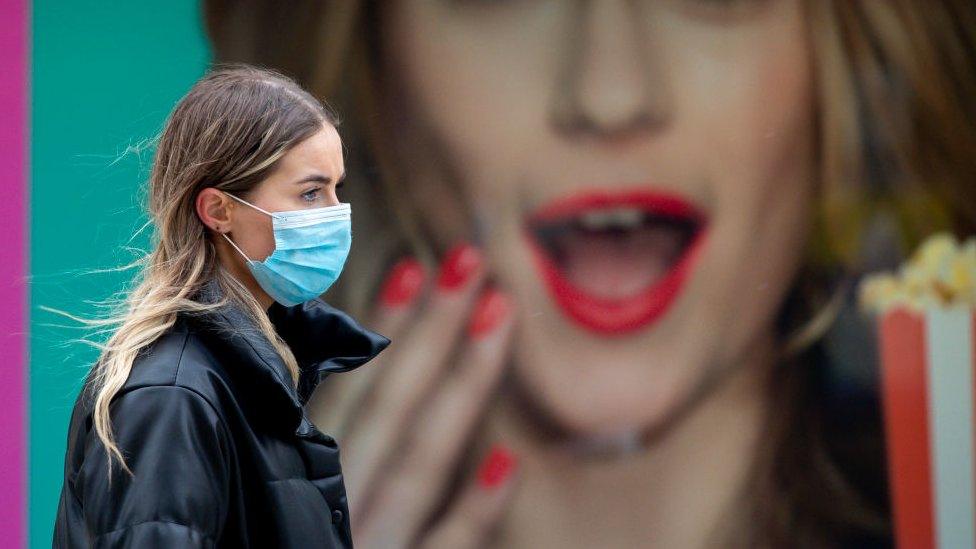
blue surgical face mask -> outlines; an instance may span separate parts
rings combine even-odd
[[[339,277],[351,246],[351,206],[347,203],[327,207],[303,210],[269,212],[233,195],[227,195],[272,217],[275,246],[274,252],[262,261],[251,260],[226,234],[220,233],[245,259],[252,274],[260,286],[276,301],[286,306],[293,306],[317,297],[326,291]]]

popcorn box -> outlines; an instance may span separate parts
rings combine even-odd
[[[889,466],[888,472],[894,530],[897,546],[904,548],[947,548],[976,547],[976,505],[974,495],[974,383],[976,324],[972,307],[935,308],[920,312],[902,306],[884,314],[879,324],[882,399]]]
[[[974,340],[976,333],[976,237],[959,244],[953,236],[942,232],[929,238],[896,273],[871,275],[860,286],[861,306],[878,317],[881,392],[888,459],[888,472],[894,530],[897,546],[904,548],[976,548],[976,501],[974,485],[974,407],[976,388]]]

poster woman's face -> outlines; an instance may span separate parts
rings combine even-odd
[[[419,171],[439,169],[436,181],[453,181],[459,193],[437,183],[419,183],[410,193],[445,243],[460,235],[479,235],[497,281],[514,294],[522,309],[516,352],[516,373],[531,393],[564,427],[591,433],[658,424],[717,373],[740,364],[756,363],[772,343],[774,317],[799,266],[814,189],[812,75],[801,0],[506,0],[402,0],[382,14],[383,55],[396,72],[386,96],[404,115],[399,130],[433,147],[437,155],[406,149],[409,164]],[[454,213],[468,207],[473,216],[459,220]]]

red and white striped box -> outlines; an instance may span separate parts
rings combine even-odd
[[[976,508],[974,493],[974,406],[976,354],[976,311],[970,306],[955,306],[918,309],[900,306],[884,312],[878,323],[881,369],[880,376],[889,467],[888,471],[895,536],[898,548],[976,548]]]

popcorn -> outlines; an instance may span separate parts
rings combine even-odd
[[[881,273],[870,275],[862,281],[859,291],[859,304],[864,311],[882,314],[900,305],[915,311],[924,311],[932,308],[961,306],[976,307],[976,237],[970,237],[963,243],[959,243],[953,235],[948,233],[938,233],[928,238],[896,273]]]

